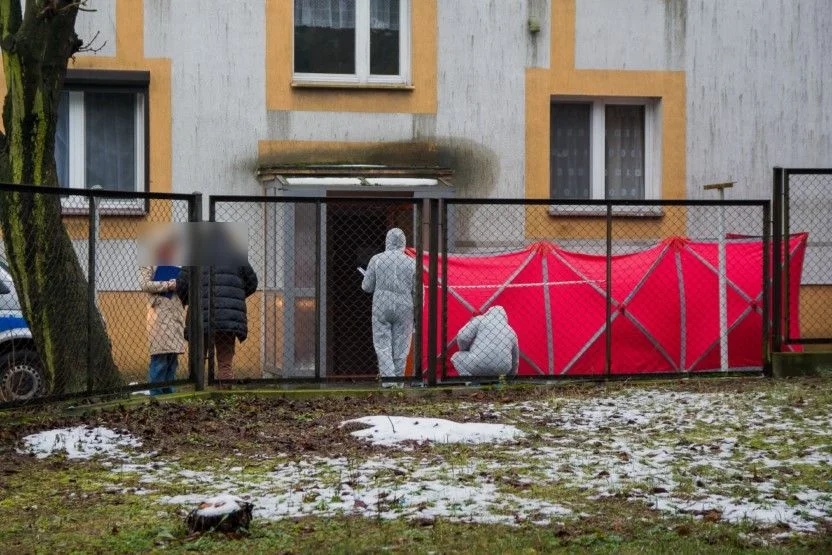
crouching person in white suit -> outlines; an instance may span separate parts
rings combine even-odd
[[[461,329],[457,336],[457,343],[460,350],[452,355],[451,360],[460,376],[478,377],[483,376],[504,376],[516,374],[519,366],[519,349],[517,334],[510,325],[504,308],[500,306],[493,306],[484,315],[476,316]]]
[[[414,279],[416,264],[415,259],[405,254],[406,238],[402,229],[395,228],[388,231],[386,238],[386,251],[372,257],[366,270],[362,284],[362,288],[365,292],[373,294],[372,313],[372,325],[374,346],[378,359],[379,371],[381,378],[403,377],[413,332],[413,301]]]

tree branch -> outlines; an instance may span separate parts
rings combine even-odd
[[[87,8],[87,0],[46,0],[37,16],[40,19],[45,20],[50,18],[67,14],[73,14],[79,11],[94,12],[94,9]]]
[[[107,41],[103,41],[99,46],[94,46],[95,41],[99,38],[101,32],[97,31],[95,34],[87,43],[80,46],[75,53],[96,53],[100,51],[107,45]]]

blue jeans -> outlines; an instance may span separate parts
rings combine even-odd
[[[176,373],[178,366],[178,353],[161,354],[151,355],[148,373],[150,383],[170,382],[176,380]],[[172,387],[164,387],[149,390],[151,395],[157,395],[175,392]]]

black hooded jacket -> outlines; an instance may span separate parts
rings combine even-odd
[[[242,343],[247,337],[247,322],[246,299],[256,291],[258,284],[258,279],[251,265],[247,263],[243,266],[227,266],[203,267],[201,277],[201,294],[203,325],[206,333],[233,333]],[[187,306],[189,286],[189,272],[183,271],[177,281],[176,293],[182,302]],[[209,323],[209,281],[211,285],[212,318]],[[186,324],[185,337],[189,338],[189,332]]]

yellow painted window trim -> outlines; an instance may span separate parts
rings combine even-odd
[[[286,0],[266,0],[265,32],[266,36],[266,108],[271,111],[301,111],[436,114],[438,101],[437,81],[438,15],[437,0],[410,0],[410,73],[405,83],[375,80],[365,83],[337,80],[306,78],[301,74],[295,76],[293,41],[294,31],[293,2]]]

